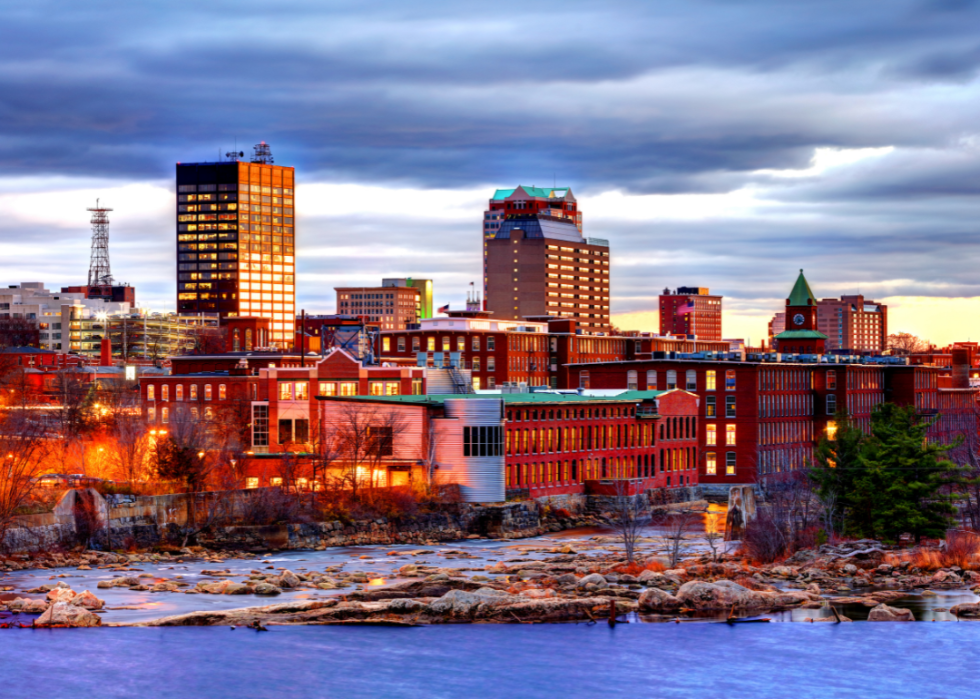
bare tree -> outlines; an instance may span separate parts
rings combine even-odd
[[[697,516],[691,509],[684,509],[663,511],[653,519],[653,524],[659,531],[659,538],[665,550],[670,568],[676,568],[681,558],[685,542],[688,540]]]
[[[333,435],[340,482],[350,489],[354,498],[359,497],[363,488],[371,490],[375,487],[379,473],[394,454],[396,441],[405,429],[404,419],[396,411],[368,403],[346,402],[329,411],[324,420],[327,432]]]
[[[902,355],[907,355],[916,353],[927,352],[930,346],[929,343],[910,333],[900,332],[887,335],[887,347],[891,350],[893,354]]]
[[[644,501],[644,497],[641,491],[642,481],[627,479],[615,480],[615,493],[611,502],[612,521],[618,532],[623,544],[628,564],[634,561],[636,545],[643,527],[650,521],[649,509]]]
[[[20,512],[32,499],[36,491],[39,477],[43,472],[50,442],[40,415],[34,410],[7,407],[0,412],[0,548],[3,548],[6,535]]]
[[[115,478],[135,485],[145,481],[149,478],[150,437],[146,424],[140,415],[127,412],[115,416],[108,429],[107,447],[108,451],[107,459],[112,473]]]
[[[196,325],[188,328],[185,336],[187,341],[184,345],[182,353],[196,355],[207,355],[225,353],[227,345],[227,329],[209,325]]]
[[[39,326],[35,320],[17,317],[0,317],[0,348],[17,347],[38,347],[40,342]]]

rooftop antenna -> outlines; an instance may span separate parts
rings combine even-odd
[[[273,165],[274,161],[269,144],[263,141],[260,142],[260,143],[254,146],[254,152],[251,161],[252,163]]]
[[[96,207],[87,209],[92,215],[90,222],[92,226],[92,236],[90,266],[88,280],[88,286],[110,286],[113,282],[110,267],[108,246],[109,230],[109,219],[107,215],[112,209],[100,206],[98,198]]]

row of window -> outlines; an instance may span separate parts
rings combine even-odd
[[[174,388],[174,400],[179,402],[185,399],[184,385],[178,383]],[[160,401],[165,402],[170,400],[170,387],[167,383],[160,386]],[[189,400],[199,400],[199,384],[191,384],[188,386],[189,396]],[[210,384],[203,384],[203,400],[210,401],[213,399],[213,386]],[[148,384],[146,391],[146,401],[156,401],[156,386],[152,384]],[[225,400],[227,397],[227,386],[224,384],[218,384],[218,400]]]
[[[160,424],[169,424],[171,415],[169,406],[161,406],[159,411],[160,417]],[[156,424],[157,418],[157,406],[147,406],[147,422],[151,424]],[[195,421],[199,420],[201,416],[199,409],[195,406],[190,406],[189,411],[191,419]],[[214,414],[211,407],[205,407],[203,414],[204,418],[207,422],[213,420]]]
[[[696,448],[660,449],[658,460],[656,452],[632,456],[606,457],[564,461],[550,461],[526,464],[511,464],[506,467],[506,476],[507,487],[536,487],[572,484],[589,480],[651,478],[656,476],[659,462],[659,472],[663,474],[681,471],[688,471],[696,469]]]
[[[471,351],[476,352],[481,351],[481,338],[478,334],[471,337]],[[456,336],[456,352],[466,351],[466,336]],[[426,351],[431,352],[436,351],[437,338],[432,337],[425,338]],[[443,336],[441,344],[443,352],[451,352],[452,342],[450,336]],[[412,336],[412,352],[421,352],[422,337]],[[397,352],[406,352],[406,336],[398,336],[397,341]],[[391,352],[391,337],[382,337],[382,352]],[[490,335],[486,339],[487,351],[495,351],[495,337]]]

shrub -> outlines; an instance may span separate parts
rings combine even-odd
[[[915,551],[912,558],[912,567],[916,567],[923,571],[934,571],[944,567],[943,556],[940,551],[936,550],[919,548]]]
[[[781,559],[785,556],[788,548],[788,541],[785,533],[772,518],[766,510],[760,509],[756,518],[748,522],[743,535],[742,546],[746,554],[757,563],[771,563]]]
[[[645,569],[654,572],[662,573],[667,569],[664,563],[658,559],[651,559],[645,563]]]
[[[971,570],[979,567],[977,557],[980,552],[980,535],[970,532],[951,532],[947,537],[945,549],[942,553],[942,562],[944,567],[958,566],[965,570]]]

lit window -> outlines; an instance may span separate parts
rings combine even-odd
[[[382,340],[382,349],[385,353],[390,351],[390,338],[385,336]]]
[[[337,384],[332,382],[321,382],[319,385],[319,396],[335,396],[337,393]]]
[[[385,382],[385,395],[400,395],[400,382]]]
[[[225,384],[220,384],[218,388],[218,400],[226,400],[227,396],[227,389]]]
[[[480,377],[477,376],[472,378],[472,385],[474,390],[480,390],[481,388],[481,381]]]
[[[155,385],[147,385],[147,401],[155,401]]]
[[[431,352],[435,350],[435,339],[434,337],[430,337],[428,338],[427,339],[427,351]]]
[[[836,370],[829,370],[827,373],[827,382],[826,380],[828,390],[836,390]]]
[[[657,390],[657,370],[647,370],[647,390]]]
[[[161,388],[161,401],[169,401],[169,386],[164,384]]]
[[[198,400],[198,387],[195,383],[189,386],[190,392],[189,396],[190,400]]]
[[[726,370],[726,390],[730,391],[735,390],[736,384],[736,374],[735,370]]]
[[[308,382],[297,382],[295,385],[295,400],[309,400]]]
[[[259,484],[259,479],[256,477],[250,477],[246,479],[246,488],[252,489],[258,488]]]
[[[708,424],[706,427],[706,437],[705,444],[708,446],[714,446],[717,444],[716,431],[716,425],[712,424]]]
[[[184,397],[183,393],[183,385],[177,385],[175,388],[175,400],[179,402],[183,401]]]
[[[708,418],[712,418],[716,417],[716,400],[714,396],[707,396],[705,399],[705,416]]]
[[[712,391],[716,390],[716,370],[709,370],[705,372],[705,391]]]
[[[285,401],[292,400],[292,384],[288,382],[279,382],[279,400],[283,400]]]
[[[282,486],[283,479],[280,477],[274,477],[270,479],[270,485],[276,487]]]
[[[736,425],[732,424],[728,424],[726,427],[726,445],[731,446],[736,446]]]
[[[442,337],[442,352],[449,352],[451,344],[449,337]]]
[[[161,410],[161,423],[166,425],[169,421],[169,408],[164,406]]]
[[[204,386],[204,401],[208,401],[212,400],[212,387],[209,383]]]
[[[716,461],[716,452],[706,452],[706,475],[716,475],[717,470]]]
[[[148,406],[147,411],[147,418],[148,422],[152,423],[156,421],[156,410],[154,406]]]
[[[340,396],[353,396],[358,394],[358,384],[355,382],[342,382],[340,385]]]
[[[369,381],[369,395],[377,396],[384,395],[384,382],[380,381]]]
[[[730,476],[734,476],[736,472],[736,452],[726,452],[726,475]]]

